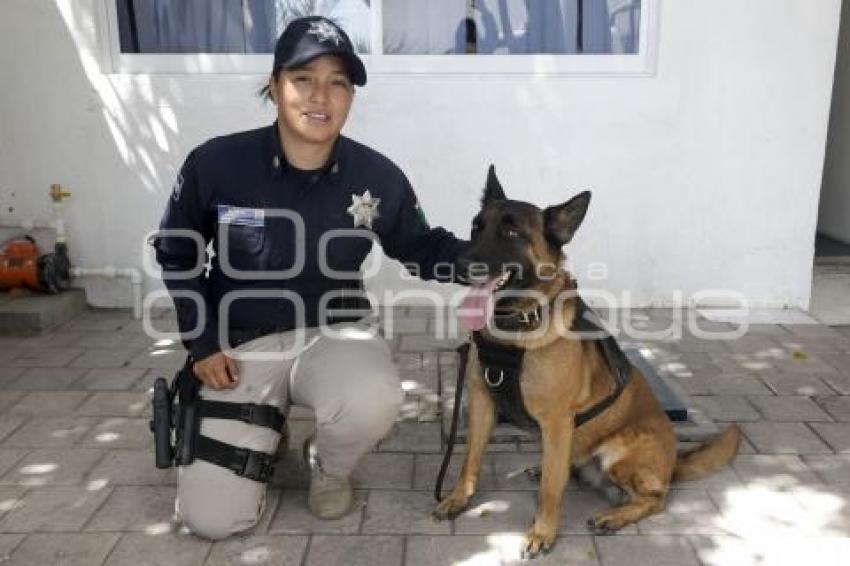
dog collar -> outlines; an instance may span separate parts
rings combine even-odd
[[[543,305],[538,304],[533,310],[527,311],[516,309],[501,309],[496,308],[492,316],[493,326],[499,330],[508,332],[533,331],[539,328],[545,316]],[[575,283],[568,278],[567,281],[567,289],[575,289]],[[580,311],[577,309],[575,319],[583,317],[586,309]],[[586,305],[577,297],[580,309]],[[574,320],[573,326],[577,326]]]
[[[539,304],[536,308],[530,311],[514,310],[507,311],[503,314],[499,313],[497,308],[492,317],[494,327],[502,331],[533,331],[539,327],[543,319],[543,307]]]

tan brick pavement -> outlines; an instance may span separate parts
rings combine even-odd
[[[155,470],[147,426],[146,392],[156,375],[168,375],[183,359],[181,348],[147,341],[138,322],[125,313],[89,311],[45,337],[0,336],[0,560],[12,564],[238,564],[426,566],[517,563],[522,535],[534,512],[536,487],[521,471],[539,459],[536,443],[513,443],[494,447],[485,457],[481,489],[469,511],[451,523],[434,523],[430,518],[433,483],[440,460],[439,379],[453,376],[457,365],[451,350],[458,340],[439,340],[430,334],[447,315],[403,307],[392,314],[398,337],[392,343],[408,396],[401,422],[355,472],[356,510],[340,521],[318,522],[306,511],[306,473],[296,454],[312,427],[309,413],[299,410],[292,414],[292,443],[269,494],[268,512],[259,526],[246,535],[211,544],[188,535],[172,520],[175,471]],[[656,370],[694,395],[695,405],[716,421],[741,422],[746,437],[742,453],[728,470],[702,481],[679,485],[671,494],[668,511],[610,537],[589,536],[585,518],[609,505],[597,494],[570,484],[562,514],[561,537],[553,553],[536,563],[606,566],[641,564],[664,566],[811,563],[819,566],[845,564],[850,551],[850,333],[846,328],[758,325],[737,342],[705,342],[687,334],[682,341],[625,339],[649,352]],[[667,329],[677,313],[644,309],[633,316],[633,327],[649,330]],[[461,457],[455,455],[447,486],[458,471]],[[727,328],[704,320],[704,328]],[[160,325],[174,327],[166,317]]]

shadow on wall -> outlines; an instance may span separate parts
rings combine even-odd
[[[73,196],[65,206],[72,264],[81,267],[140,267],[143,236],[153,228],[173,176],[177,139],[181,132],[172,104],[155,95],[150,76],[125,76],[108,74],[103,48],[107,43],[107,30],[100,29],[96,2],[57,2],[50,7],[56,14],[41,16],[59,20],[67,33],[53,35],[45,57],[60,59],[63,66],[63,87],[84,95],[61,101],[58,89],[46,103],[50,105],[67,104],[67,124],[50,124],[51,135],[63,136],[63,132],[83,132],[77,145],[68,140],[66,148],[58,147],[53,174],[69,185]],[[85,285],[90,304],[107,307],[126,306],[132,303],[128,285],[120,280],[89,277],[77,281]],[[68,169],[77,172],[77,176],[66,177]]]
[[[27,201],[16,207],[14,221],[36,217],[40,224],[53,217],[48,198],[35,190],[60,181],[74,194],[65,207],[72,264],[83,267],[118,266],[141,267],[145,235],[156,228],[180,165],[191,147],[212,135],[235,129],[244,129],[264,114],[258,99],[252,104],[252,96],[260,82],[254,77],[219,80],[212,89],[208,77],[110,73],[106,30],[100,29],[99,1],[60,1],[48,3],[17,3],[5,9],[4,16],[37,27],[29,36],[22,31],[9,41],[12,49],[37,53],[32,67],[22,69],[26,79],[15,85],[10,107],[30,104],[39,111],[12,117],[10,131],[20,145],[9,153],[11,187],[27,189]],[[126,285],[93,278],[85,281],[91,303],[101,307],[129,306],[130,295]],[[235,111],[219,102],[233,92],[238,92],[240,107]],[[207,100],[220,111],[213,116],[204,108],[192,107],[192,100]],[[49,79],[42,79],[38,68],[52,69]],[[144,285],[148,289],[160,286],[148,276]],[[193,128],[185,129],[188,109]],[[28,148],[40,148],[38,157]]]
[[[177,148],[178,136],[183,135],[172,103],[156,95],[149,76],[113,75],[105,64],[106,33],[98,22],[99,0],[72,1],[58,0],[54,2],[8,2],[2,8],[3,65],[15,73],[16,80],[5,82],[2,96],[3,150],[0,160],[3,207],[0,213],[0,225],[52,225],[55,214],[47,194],[51,183],[60,183],[73,194],[62,208],[74,267],[140,267],[143,236],[155,226],[173,181],[174,171],[184,151]],[[93,305],[108,307],[131,305],[130,285],[125,281],[86,278],[81,280]],[[181,94],[178,88],[164,94],[179,100]]]
[[[175,148],[177,139],[181,132],[173,106],[173,102],[155,94],[150,75],[141,74],[130,76],[108,74],[110,70],[103,68],[100,58],[101,45],[106,43],[106,30],[99,30],[93,3],[64,3],[57,4],[57,10],[68,31],[71,46],[78,56],[80,64],[80,77],[85,76],[101,105],[99,109],[120,162],[128,172],[133,173],[148,193],[155,194],[162,192],[163,186],[170,186],[170,178],[163,178],[163,173],[172,170],[173,159],[170,154]],[[179,90],[173,93],[179,102],[181,95]]]

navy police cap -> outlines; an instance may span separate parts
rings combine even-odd
[[[344,61],[351,82],[359,87],[366,84],[366,71],[363,63],[356,53],[349,37],[341,28],[329,19],[321,16],[309,16],[292,20],[281,35],[275,47],[273,73],[283,69],[297,68],[322,55],[336,55]]]

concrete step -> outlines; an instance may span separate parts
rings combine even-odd
[[[21,292],[10,293],[6,292],[0,293],[0,334],[33,335],[45,332],[70,320],[87,308],[85,293],[84,289],[70,289],[56,295]]]

